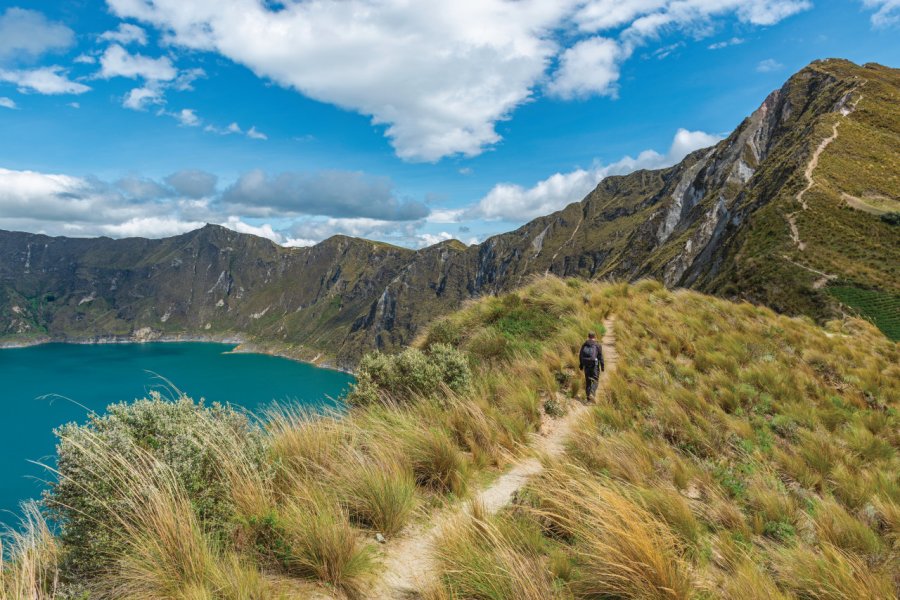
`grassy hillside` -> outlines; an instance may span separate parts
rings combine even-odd
[[[835,312],[834,299],[838,299],[843,310],[856,313],[878,324],[900,317],[898,307],[881,303],[882,310],[872,311],[869,303],[846,302],[853,292],[829,293],[832,286],[870,290],[889,297],[900,293],[900,228],[874,214],[854,208],[854,199],[875,198],[883,204],[900,198],[900,159],[896,150],[900,139],[900,113],[897,102],[900,77],[897,70],[875,65],[860,67],[847,61],[833,60],[814,63],[793,77],[795,84],[787,93],[791,108],[798,116],[792,130],[785,135],[778,153],[756,177],[777,182],[773,169],[780,165],[797,164],[795,171],[780,187],[764,186],[748,196],[747,202],[761,205],[739,234],[725,259],[726,266],[720,276],[702,289],[709,291],[750,297],[782,312],[801,313],[817,316]],[[807,180],[803,173],[818,149],[821,153]],[[835,102],[842,103],[842,110],[835,109]],[[793,239],[790,222],[796,226]],[[897,336],[889,327],[885,333]]]
[[[469,498],[525,452],[532,434],[548,427],[574,406],[583,384],[573,365],[584,333],[614,316],[619,358],[598,399],[569,439],[564,457],[549,464],[509,508],[491,517],[478,508],[443,529],[437,560],[439,578],[423,597],[488,599],[687,598],[894,598],[900,570],[900,435],[900,349],[866,321],[846,318],[819,328],[809,320],[780,316],[767,309],[664,288],[656,282],[605,285],[545,277],[511,294],[481,299],[431,326],[414,348],[394,357],[375,355],[365,360],[346,414],[314,418],[287,407],[272,411],[258,426],[219,408],[152,400],[60,432],[60,480],[47,499],[51,515],[64,520],[59,538],[52,536],[35,513],[30,531],[8,542],[0,598],[55,597],[87,592],[90,598],[178,598],[365,597],[379,576],[381,555],[403,532],[429,522],[435,512]]]
[[[749,304],[734,304],[689,292],[670,292],[653,283],[600,287],[569,282],[571,293],[600,312],[617,314],[619,366],[607,383],[606,393],[570,441],[566,456],[532,484],[518,505],[496,518],[463,520],[445,533],[442,584],[433,597],[488,598],[894,598],[897,591],[900,554],[898,402],[900,398],[900,350],[863,321],[834,321],[823,330],[804,320],[785,318]],[[479,310],[474,308],[452,318],[476,333],[462,345],[471,346],[485,329],[471,326]]]

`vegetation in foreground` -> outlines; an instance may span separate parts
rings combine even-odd
[[[246,598],[303,597],[314,584],[347,596],[364,596],[368,581],[379,574],[377,533],[389,538],[439,505],[466,497],[476,481],[503,468],[550,413],[558,414],[581,389],[574,355],[584,333],[615,314],[619,367],[607,380],[604,394],[570,439],[565,459],[551,465],[509,509],[489,518],[478,509],[445,529],[440,547],[440,580],[428,597],[485,599],[692,598],[895,598],[900,570],[900,468],[897,406],[900,399],[900,349],[864,320],[830,322],[825,329],[748,304],[735,304],[686,291],[670,292],[657,283],[603,285],[546,278],[507,296],[486,298],[435,324],[413,349],[394,357],[370,356],[344,415],[311,415],[294,408],[275,408],[258,423],[222,407],[156,398],[117,408],[85,425],[60,430],[59,481],[45,499],[45,513],[62,524],[56,537],[34,509],[23,532],[6,539],[0,598]]]
[[[895,598],[900,584],[900,498],[897,403],[900,398],[900,348],[861,320],[833,321],[824,330],[803,319],[790,319],[748,304],[734,304],[686,291],[671,292],[650,281],[633,286],[599,286],[569,281],[570,295],[617,316],[618,369],[609,376],[603,397],[570,439],[565,456],[529,485],[517,504],[494,518],[475,514],[446,528],[441,545],[442,580],[432,597],[493,599],[534,598],[768,598],[838,599]],[[477,332],[460,345],[469,349],[481,332],[469,322],[457,330]],[[461,325],[478,312],[475,307],[449,318]]]

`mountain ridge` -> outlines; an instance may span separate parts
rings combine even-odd
[[[417,251],[339,234],[308,248],[283,248],[268,240],[213,225],[161,240],[49,238],[38,234],[0,232],[0,254],[12,258],[0,267],[0,336],[9,339],[88,339],[100,336],[129,337],[146,328],[161,336],[183,334],[236,335],[286,348],[290,354],[308,359],[320,354],[346,367],[371,348],[391,350],[408,344],[424,324],[475,297],[507,291],[542,273],[596,279],[658,278],[670,287],[689,287],[727,297],[750,300],[789,314],[805,314],[822,321],[849,309],[828,289],[831,282],[874,293],[886,305],[889,324],[900,306],[900,234],[895,226],[845,203],[842,193],[861,199],[871,192],[892,200],[900,197],[899,169],[900,112],[896,107],[900,78],[897,69],[833,59],[811,63],[776,90],[721,143],[692,153],[675,166],[604,178],[586,198],[471,247],[447,241]],[[816,149],[840,125],[840,134],[815,157]],[[803,172],[816,158],[815,179],[810,186]]]

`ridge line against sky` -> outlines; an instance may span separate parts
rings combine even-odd
[[[0,3],[0,164],[0,228],[67,235],[168,236],[213,222],[289,245],[309,245],[338,232],[418,247],[453,237],[472,243],[583,198],[604,176],[672,165],[688,153],[719,141],[791,73],[813,59],[834,56],[897,65],[900,49],[896,41],[900,12],[897,0],[854,0],[839,4],[801,0],[463,0],[443,3],[392,0],[218,1],[208,0],[76,0],[32,8],[26,3]]]

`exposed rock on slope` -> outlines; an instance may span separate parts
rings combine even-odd
[[[782,311],[826,318],[842,309],[825,284],[840,281],[847,288],[879,293],[889,313],[900,307],[900,230],[875,215],[849,208],[842,196],[900,198],[900,71],[876,65],[857,66],[841,59],[812,63],[772,94],[729,137],[710,149],[699,150],[674,167],[604,179],[586,199],[473,247],[449,241],[416,252],[379,243],[338,236],[306,249],[287,249],[255,237],[213,226],[164,240],[66,239],[19,233],[0,233],[0,334],[9,337],[92,338],[100,336],[131,336],[143,327],[160,334],[246,335],[290,345],[302,356],[324,353],[347,365],[368,348],[395,348],[410,341],[420,326],[469,298],[514,288],[532,274],[633,279],[653,275],[671,286],[685,286],[764,303]],[[834,132],[840,123],[839,135],[811,162],[822,141]],[[796,197],[808,185],[800,206]]]

